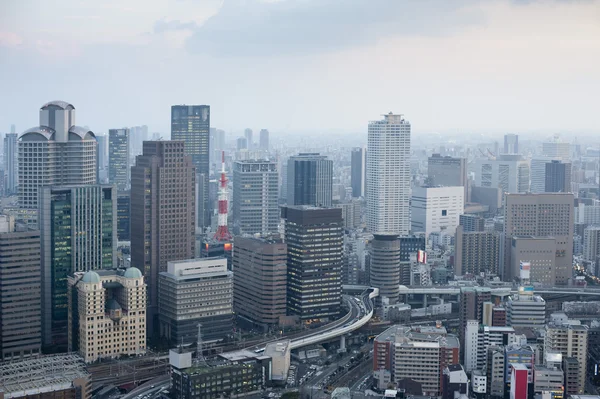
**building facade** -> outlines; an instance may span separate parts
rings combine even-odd
[[[280,219],[280,213],[278,201],[279,193],[279,187],[277,163],[265,160],[249,160],[247,161],[235,161],[233,168],[233,217],[235,234],[264,234],[277,232]]]
[[[38,356],[41,352],[41,299],[40,238],[39,231],[16,227],[12,216],[0,215],[0,360],[4,361],[31,356]]]
[[[68,300],[67,295],[68,288],[67,277],[75,272],[92,270],[111,269],[117,266],[116,252],[117,244],[117,210],[116,191],[113,185],[82,185],[80,186],[47,186],[40,188],[40,202],[39,215],[41,240],[42,290],[42,335],[44,350],[53,351],[67,351]]]
[[[282,217],[285,221],[285,240],[288,246],[287,267],[287,292],[288,314],[298,316],[302,321],[317,320],[324,321],[331,320],[337,317],[340,311],[341,301],[341,278],[343,243],[343,223],[340,208],[322,208],[307,206],[289,206],[282,208]]]
[[[117,192],[117,237],[119,241],[130,241],[131,236],[130,233],[130,226],[131,198],[131,194],[129,190],[124,192]]]
[[[411,231],[414,233],[424,233],[427,240],[432,232],[446,232],[451,235],[455,235],[455,230],[459,223],[459,217],[464,211],[464,187],[452,186],[454,187],[421,187],[413,188],[411,202]]]
[[[211,214],[211,209],[209,200],[210,154],[209,142],[210,132],[210,105],[175,105],[171,107],[171,140],[178,141],[183,141],[185,144],[185,154],[190,156],[196,172],[198,175],[195,182],[198,186],[198,192],[202,195],[198,195],[196,201],[197,209],[196,213],[198,226],[203,228],[210,226]]]
[[[351,156],[351,179],[352,197],[356,198],[365,196],[366,192],[366,148],[358,147],[352,149]]]
[[[132,267],[126,269],[77,272],[68,278],[69,290],[69,317],[68,321],[69,351],[78,351],[86,363],[91,363],[101,359],[110,359],[117,358],[123,355],[141,355],[146,353],[146,285],[139,269]]]
[[[259,148],[264,151],[269,151],[270,146],[269,143],[269,131],[266,129],[261,129],[259,133]]]
[[[557,243],[555,238],[549,237],[513,236],[511,243],[511,275],[522,280],[520,277],[520,270],[524,264],[529,265],[529,275],[527,284],[532,283],[536,283],[550,287],[556,285],[556,263]]]
[[[433,186],[458,186],[463,187],[464,191],[463,198],[466,203],[468,200],[468,189],[467,166],[466,158],[460,158],[447,156],[443,156],[434,153],[431,157],[428,158],[428,173],[427,175],[429,179],[428,185]]]
[[[456,230],[455,241],[455,275],[463,275],[467,274],[478,275],[482,272],[494,274],[498,274],[500,270],[500,254],[501,238],[499,233],[478,231],[472,232],[465,232],[464,226],[458,226]]]
[[[565,193],[572,192],[571,185],[571,174],[572,166],[570,162],[564,162],[556,160],[553,160],[545,164],[545,192],[551,193],[554,192],[560,192]]]
[[[160,272],[166,272],[168,261],[182,260],[194,258],[195,252],[196,199],[194,192],[196,177],[194,166],[190,156],[184,154],[184,141],[145,141],[142,155],[136,158],[136,164],[132,169],[131,208],[130,218],[131,234],[131,260],[132,266],[139,268],[147,279],[149,297],[148,310],[148,329],[153,332],[157,327],[158,292],[158,277]]]
[[[400,289],[400,240],[397,234],[389,233],[376,233],[370,244],[370,285],[379,289],[379,298],[387,297],[392,305],[398,301]]]
[[[4,171],[6,178],[5,192],[9,194],[16,194],[18,191],[18,136],[16,133],[7,133],[4,138]]]
[[[366,191],[367,207],[367,230],[371,232],[384,231],[404,235],[408,235],[410,227],[410,146],[411,124],[401,115],[389,113],[385,115],[383,120],[370,122],[368,129],[367,168],[367,187]]]
[[[504,149],[503,154],[519,154],[519,144],[518,140],[519,136],[516,134],[505,134],[504,137]]]
[[[129,165],[130,159],[130,131],[126,128],[121,129],[109,129],[109,171],[108,175],[110,183],[116,185],[118,191],[127,191],[130,187],[130,169]]]
[[[288,159],[287,200],[287,205],[305,205],[327,207],[332,206],[333,186],[333,162],[326,157],[316,153],[301,153]]]
[[[278,239],[260,238],[253,238],[236,236],[234,240],[233,268],[234,276],[234,309],[237,315],[266,329],[277,326],[281,317],[286,316],[287,302],[287,244]]]
[[[198,331],[198,324],[202,324],[202,339],[208,341],[220,340],[232,332],[233,308],[233,273],[227,270],[227,260],[223,258],[205,258],[168,262],[167,272],[161,272],[159,276],[159,311],[160,335],[168,339],[172,346],[182,345],[188,345],[197,341]]]
[[[508,325],[514,328],[543,328],[546,323],[546,301],[540,296],[528,292],[524,292],[521,294],[510,295],[506,303],[507,313],[507,321]]]
[[[569,369],[576,368],[576,373],[569,373],[565,381],[565,394],[581,394],[585,392],[587,377],[588,333],[588,327],[584,325],[551,323],[546,325],[544,343],[544,352],[558,352],[562,354],[563,358],[563,371],[567,372]],[[564,362],[568,358],[571,363],[575,363],[576,367],[565,365]]]
[[[476,178],[476,185],[482,187],[500,187],[503,193],[524,193],[529,191],[530,179],[530,169],[529,162],[520,155],[501,155],[493,159],[481,160],[477,161]]]

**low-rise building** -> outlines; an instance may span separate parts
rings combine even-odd
[[[506,306],[507,310],[507,324],[515,328],[543,328],[546,322],[546,302],[540,295],[533,295],[533,291],[529,291],[509,296]],[[521,287],[527,289],[528,287]]]

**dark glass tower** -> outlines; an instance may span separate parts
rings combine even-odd
[[[352,197],[356,198],[365,196],[366,178],[366,149],[358,147],[352,149],[351,156],[351,179]]]
[[[332,203],[333,167],[333,161],[327,159],[327,157],[316,153],[299,153],[301,154],[289,158],[288,163],[287,199],[288,205],[310,205],[315,206],[330,207]]]
[[[562,162],[558,160],[553,160],[545,164],[545,192],[549,193],[556,192],[568,193],[571,192],[571,163],[567,162]]]
[[[130,130],[125,128],[126,129],[109,129],[109,182],[116,185],[117,189],[119,192],[128,190],[130,185],[130,169],[129,165],[130,151]]]
[[[209,160],[210,148],[209,142],[210,138],[210,105],[176,105],[171,107],[171,140],[183,141],[185,144],[185,153],[191,157],[192,162],[196,169],[198,189],[197,214],[197,223],[198,227],[209,227],[211,211],[210,207],[208,186],[209,182],[210,164]]]

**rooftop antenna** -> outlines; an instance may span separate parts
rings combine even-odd
[[[197,345],[197,349],[196,364],[200,366],[206,366],[206,361],[203,355],[202,336],[201,328],[201,324],[199,322],[198,324],[198,328]]]

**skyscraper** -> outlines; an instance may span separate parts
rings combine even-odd
[[[531,159],[530,164],[530,176],[531,182],[530,191],[533,193],[545,193],[546,175],[546,164],[552,161],[552,158],[548,157],[542,157],[538,156]]]
[[[368,129],[367,169],[367,188],[366,192],[367,204],[367,229],[372,232],[381,231],[391,232],[406,236],[410,228],[410,140],[411,124],[401,115],[390,113],[383,120],[370,122]]]
[[[108,147],[109,149],[108,142],[109,136],[105,135],[98,134],[96,135],[97,143],[97,159],[98,169],[101,170],[108,168],[108,160],[109,152]]]
[[[130,153],[130,134],[129,129],[126,128],[122,129],[109,129],[109,182],[116,185],[118,191],[127,191],[130,186],[130,169],[129,165]]]
[[[444,231],[453,236],[459,223],[459,217],[464,211],[464,187],[456,186],[452,187],[417,187],[412,189],[411,208],[411,229],[412,233],[424,233],[427,241],[431,233]]]
[[[45,186],[40,189],[40,204],[39,219],[40,223],[42,271],[42,343],[45,351],[67,351],[67,324],[68,318],[67,277],[77,271],[108,269],[116,267],[117,228],[117,197],[115,187],[106,185],[80,185],[78,186]]]
[[[504,137],[504,150],[503,154],[519,154],[519,150],[518,137],[520,137],[516,134],[505,134]]]
[[[119,241],[130,241],[130,210],[131,206],[130,201],[130,191],[122,191],[117,193],[117,236]]]
[[[460,186],[464,188],[464,202],[468,202],[468,190],[467,167],[467,163],[465,158],[459,158],[447,156],[442,156],[439,154],[433,154],[428,160],[428,178],[430,179],[429,184],[431,186]]]
[[[558,135],[556,135],[550,140],[542,143],[542,154],[553,159],[569,160],[571,157],[571,152],[570,143],[562,141]]]
[[[0,360],[16,359],[22,357],[39,355],[41,351],[41,292],[40,269],[40,238],[39,231],[15,227],[14,218],[0,214]]]
[[[351,156],[351,179],[352,197],[358,198],[359,197],[363,197],[365,194],[366,182],[366,148],[357,147],[352,149]]]
[[[571,162],[562,162],[557,160],[553,160],[545,164],[545,192],[549,193],[552,192],[561,192],[565,193],[572,192],[571,185]]]
[[[137,157],[136,165],[132,167],[131,208],[131,265],[141,270],[145,277],[148,285],[148,328],[151,333],[155,329],[158,303],[158,276],[160,272],[167,271],[167,262],[195,258],[195,199],[194,190],[196,177],[191,157],[186,155],[184,151],[185,145],[183,141],[144,141],[143,154]]]
[[[211,209],[209,199],[209,185],[210,165],[209,160],[210,150],[209,146],[210,126],[210,105],[176,105],[171,107],[171,140],[177,140],[185,142],[185,153],[191,157],[192,162],[196,169],[198,189],[197,208],[196,214],[198,227],[205,228],[210,226],[211,214]]]
[[[18,135],[15,133],[7,133],[4,138],[4,172],[6,176],[6,185],[5,189],[6,193],[13,194],[17,193],[18,181],[18,155],[17,151]]]
[[[510,266],[519,263],[511,259],[512,238],[516,236],[553,237],[556,241],[556,283],[560,285],[566,285],[572,274],[572,268],[574,220],[574,195],[567,193],[548,193],[544,194],[509,194],[505,195],[504,218],[504,248],[503,275],[505,282],[517,277]]]
[[[285,220],[285,241],[288,247],[287,265],[288,269],[287,292],[288,314],[297,315],[304,322],[311,320],[318,320],[325,321],[335,319],[340,312],[341,300],[341,278],[343,243],[343,223],[340,208],[322,208],[305,206],[290,206],[282,208],[282,216]]]
[[[375,233],[374,238],[371,242],[370,257],[370,285],[379,289],[380,297],[384,297],[388,298],[391,304],[397,303],[399,297],[400,271],[400,241],[398,235],[393,233]]]
[[[476,179],[476,185],[482,187],[500,187],[503,193],[524,193],[529,191],[530,179],[530,171],[529,162],[520,155],[500,155],[494,159],[480,160],[477,162]]]
[[[276,233],[280,218],[280,212],[278,202],[278,173],[275,162],[263,160],[252,161],[235,161],[233,171],[233,210],[234,230],[236,234]]]
[[[249,149],[253,149],[253,133],[252,129],[248,128],[246,128],[244,132],[244,137],[246,140],[248,150]]]
[[[461,275],[469,274],[477,276],[482,272],[497,274],[500,270],[500,247],[501,239],[499,234],[494,232],[476,231],[467,231],[465,226],[461,225],[456,228],[455,243],[455,265],[454,274]]]
[[[287,185],[287,205],[310,205],[315,206],[330,207],[332,203],[333,169],[333,161],[327,159],[327,157],[316,153],[299,153],[301,154],[289,158],[287,171],[288,175]]]
[[[261,129],[259,135],[259,148],[262,150],[268,151],[269,149],[269,131],[266,129]]]
[[[40,187],[48,185],[68,185],[95,184],[97,180],[97,142],[94,133],[84,128],[75,125],[75,109],[72,105],[62,101],[54,101],[46,104],[40,109],[40,126],[27,130],[20,136],[18,145],[19,163],[19,206],[32,215],[30,219],[35,220],[38,207],[38,192]]]

